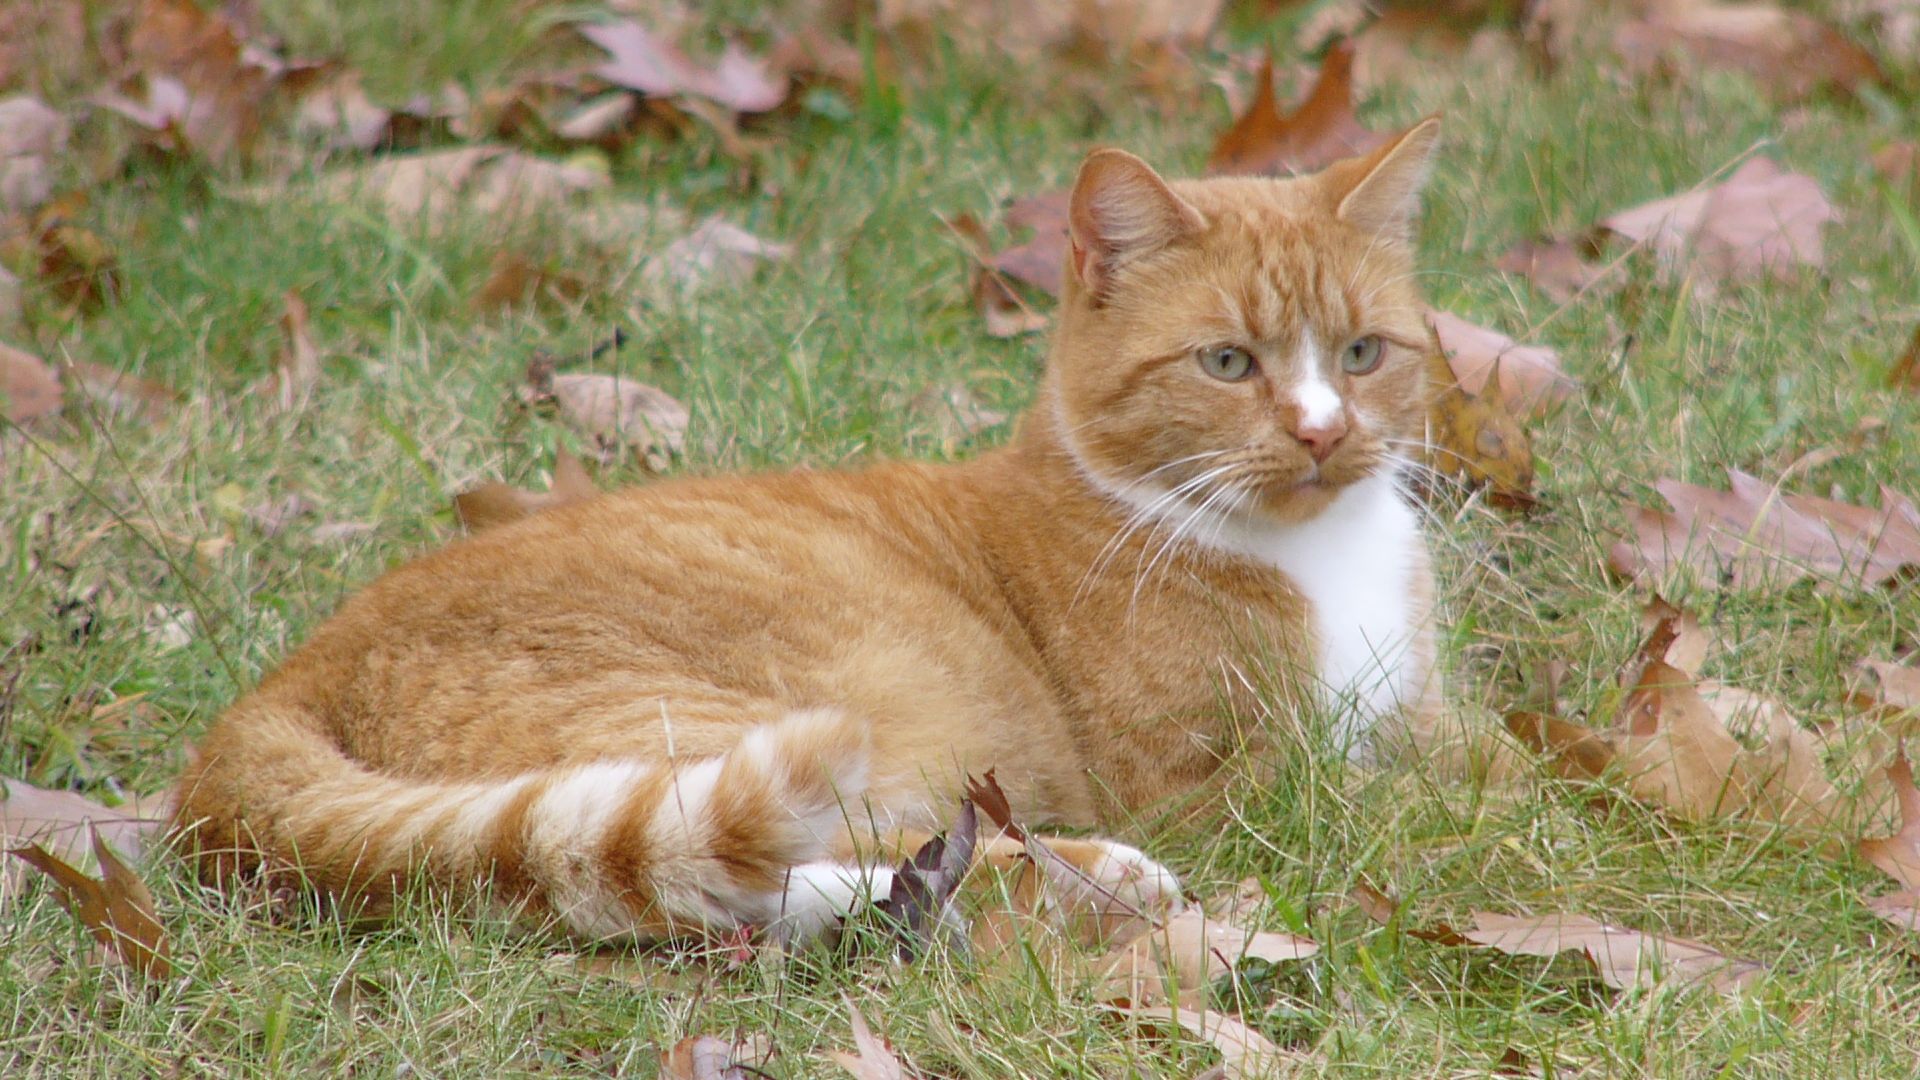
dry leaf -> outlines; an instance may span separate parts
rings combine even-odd
[[[1009,229],[1033,231],[1032,237],[1025,242],[1006,249],[992,256],[991,267],[998,272],[1041,289],[1052,296],[1058,297],[1063,287],[1064,263],[1068,242],[1068,192],[1060,191],[1025,197],[1013,201],[1004,215]]]
[[[120,294],[120,280],[115,255],[110,245],[96,233],[76,223],[76,219],[85,209],[89,200],[85,192],[73,192],[55,198],[36,213],[32,225],[39,277],[57,297],[81,310],[92,310]]]
[[[279,411],[290,411],[303,405],[319,380],[321,372],[319,351],[311,336],[308,305],[296,290],[290,289],[283,294],[283,313],[279,321],[284,340],[282,348],[276,358],[272,394]]]
[[[1861,839],[1856,848],[1863,858],[1898,882],[1903,889],[1920,890],[1920,789],[1916,789],[1910,763],[1902,751],[1885,771],[1893,784],[1899,810],[1899,830],[1890,837]]]
[[[504,525],[547,509],[593,498],[598,492],[584,466],[577,457],[563,448],[556,451],[552,481],[547,492],[532,492],[516,488],[501,482],[490,482],[454,496],[456,513],[467,530],[473,533]]]
[[[686,1037],[661,1054],[659,1075],[665,1080],[744,1080],[764,1074],[757,1069],[749,1071],[735,1064],[751,1054],[750,1042],[731,1042],[709,1035]]]
[[[1920,393],[1920,327],[1916,327],[1913,337],[1901,356],[1890,369],[1888,383],[1890,387]]]
[[[610,181],[604,172],[576,164],[556,163],[496,145],[476,145],[382,158],[369,164],[334,170],[322,177],[314,189],[321,197],[341,201],[365,198],[377,203],[391,219],[436,221],[458,210],[495,220],[552,209],[577,195],[606,188]],[[264,202],[281,196],[279,188],[252,188],[249,194]]]
[[[1427,462],[1434,471],[1468,488],[1486,488],[1490,503],[1520,509],[1533,505],[1534,467],[1530,436],[1504,400],[1501,380],[1489,380],[1486,392],[1475,397],[1458,384],[1436,330],[1429,324],[1428,384],[1430,396],[1426,453]]]
[[[1890,662],[1868,659],[1857,664],[1854,683],[1849,692],[1849,700],[1858,707],[1884,712],[1896,717],[1904,713],[1920,719],[1920,669]]]
[[[1641,663],[1655,660],[1663,662],[1691,677],[1699,677],[1711,646],[1711,637],[1692,612],[1677,607],[1656,594],[1641,610],[1641,625],[1644,636],[1639,655]]]
[[[761,262],[773,260],[784,260],[792,254],[792,247],[763,240],[715,215],[702,221],[692,232],[673,243],[642,270],[643,280],[687,290],[718,284],[737,287],[749,281]]]
[[[61,375],[68,389],[92,401],[103,411],[139,417],[152,424],[168,420],[186,397],[178,391],[159,382],[86,361],[71,361],[62,368]]]
[[[49,366],[37,357],[0,342],[0,408],[8,421],[21,423],[57,413],[63,405],[63,391],[60,381]]]
[[[1564,951],[1579,950],[1595,965],[1602,980],[1617,990],[1650,988],[1663,978],[1684,985],[1704,984],[1725,993],[1740,990],[1764,973],[1765,968],[1757,963],[1733,958],[1701,943],[1627,929],[1578,915],[1515,916],[1476,911],[1473,928],[1462,933],[1469,942],[1510,955],[1551,956]]]
[[[419,95],[394,109],[377,105],[367,96],[358,71],[340,69],[301,94],[299,107],[294,117],[294,131],[333,150],[373,151],[378,149],[417,146],[435,133],[451,128],[456,121],[464,119],[471,108],[465,94],[456,84],[450,84],[436,95]]]
[[[1335,161],[1367,152],[1386,142],[1386,136],[1362,127],[1354,114],[1352,83],[1353,47],[1344,42],[1329,49],[1309,94],[1287,114],[1279,110],[1273,87],[1273,67],[1271,54],[1259,73],[1255,96],[1248,108],[1217,141],[1208,159],[1207,174],[1296,174],[1316,171]]]
[[[1666,0],[1648,5],[1643,15],[1618,27],[1613,44],[1631,70],[1644,74],[1669,63],[1676,53],[1684,58],[1683,70],[1697,66],[1743,71],[1784,101],[1799,101],[1827,88],[1852,95],[1864,84],[1885,84],[1886,77],[1871,53],[1816,16],[1763,3],[1723,4],[1692,0]]]
[[[1472,324],[1446,311],[1430,311],[1426,317],[1460,387],[1471,394],[1480,394],[1490,377],[1498,372],[1502,399],[1516,412],[1538,414],[1578,394],[1579,383],[1562,370],[1557,352],[1545,346],[1521,345],[1502,333]]]
[[[634,447],[650,470],[662,471],[684,451],[685,437],[691,416],[687,408],[663,390],[614,374],[582,373],[555,374],[549,360],[538,357],[528,365],[528,384],[518,392],[522,401],[530,405],[555,407],[559,415],[578,430],[593,437],[604,458],[615,456],[623,447]]]
[[[1004,423],[1008,414],[983,406],[964,384],[951,385],[930,387],[917,394],[909,403],[909,411],[931,422],[946,452],[952,453],[960,442],[988,429]]]
[[[1246,930],[1209,916],[1192,907],[1110,953],[1101,964],[1100,1000],[1137,1006],[1203,997],[1213,981],[1230,974],[1241,960],[1251,957],[1277,963],[1315,956],[1320,948],[1312,941],[1289,934]]]
[[[588,290],[587,281],[578,275],[537,264],[518,251],[502,250],[496,254],[490,266],[489,275],[471,300],[471,307],[478,312],[491,312],[529,301],[552,297],[567,301],[578,300]]]
[[[1633,533],[1610,547],[1609,564],[1625,577],[1648,573],[1661,576],[1679,567],[1688,567],[1708,582],[1725,580],[1738,589],[1783,588],[1808,577],[1859,587],[1884,584],[1920,562],[1920,511],[1908,498],[1883,487],[1881,510],[1786,492],[1738,470],[1729,470],[1730,489],[1724,491],[1663,479],[1653,485],[1671,507],[1670,513],[1633,506],[1625,508]]]
[[[898,956],[903,961],[910,961],[933,944],[936,933],[945,923],[951,900],[971,867],[977,838],[977,816],[972,802],[964,800],[949,832],[932,838],[896,869],[889,895],[875,906],[889,916],[897,930]]]
[[[969,257],[969,290],[976,308],[981,314],[989,336],[1007,338],[1044,330],[1049,323],[1048,317],[1025,303],[1000,274],[989,265],[991,259],[989,239],[984,228],[972,213],[963,213],[942,221],[962,241]]]
[[[63,116],[35,98],[22,94],[0,100],[0,216],[30,213],[46,201],[51,194],[55,167],[65,154],[70,128]]]
[[[1313,1058],[1294,1051],[1284,1050],[1234,1017],[1217,1011],[1202,1011],[1163,1006],[1142,1008],[1116,1008],[1115,1013],[1140,1026],[1172,1025],[1187,1035],[1207,1042],[1220,1052],[1223,1075],[1230,1078],[1279,1077],[1313,1063]]]
[[[884,1041],[872,1033],[863,1015],[849,1000],[847,1004],[856,1052],[833,1051],[829,1054],[833,1060],[858,1080],[907,1080],[908,1074],[902,1064]]]
[[[1400,902],[1367,882],[1361,880],[1348,894],[1350,900],[1371,920],[1381,926],[1388,926],[1400,912]],[[1408,936],[1449,946],[1456,946],[1468,943],[1454,929],[1442,922],[1426,927],[1403,927],[1402,932]]]
[[[1800,266],[1822,267],[1825,263],[1824,228],[1839,215],[1815,180],[1802,174],[1784,171],[1770,159],[1758,156],[1742,164],[1726,181],[1622,211],[1600,221],[1599,228],[1650,248],[1668,268],[1690,265],[1704,275],[1703,288],[1721,282],[1791,277]]]
[[[137,807],[110,808],[74,792],[42,789],[20,780],[0,779],[0,840],[9,846],[32,842],[40,844],[56,856],[71,863],[83,859],[87,848],[86,831],[90,825],[117,848],[139,855],[149,841],[164,828],[167,815],[166,806],[144,811]]]
[[[141,879],[118,859],[96,828],[91,831],[94,853],[102,871],[102,879],[91,878],[36,844],[8,851],[51,877],[61,890],[62,901],[109,953],[142,975],[163,980],[171,975],[170,946],[164,926],[158,921],[152,896]]]
[[[1207,39],[1223,7],[1223,0],[885,0],[877,5],[874,24],[889,38],[920,43],[925,53],[955,45],[971,51],[984,52],[996,60],[1029,64],[1044,58],[1078,60],[1097,65],[1201,45]]]
[[[594,74],[610,83],[657,97],[691,96],[704,98],[735,112],[756,113],[776,109],[786,98],[787,80],[763,60],[753,57],[736,43],[728,43],[720,58],[709,67],[696,63],[677,46],[630,20],[622,20],[579,26],[580,33],[609,54],[609,59],[593,69]]]
[[[1867,899],[1866,907],[1874,915],[1899,928],[1920,933],[1920,891],[1903,890]]]
[[[1580,246],[1569,240],[1523,241],[1501,255],[1495,263],[1496,269],[1525,277],[1545,295],[1556,302],[1565,303],[1577,295],[1592,288],[1604,275],[1602,269],[1585,261]]]

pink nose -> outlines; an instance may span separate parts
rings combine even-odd
[[[1348,433],[1348,426],[1343,415],[1337,414],[1330,418],[1313,424],[1299,424],[1291,429],[1291,433],[1308,451],[1316,463],[1323,463],[1332,455]]]

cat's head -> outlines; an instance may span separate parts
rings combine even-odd
[[[1048,406],[1081,465],[1104,486],[1149,499],[1174,491],[1185,504],[1255,511],[1285,522],[1315,515],[1345,486],[1386,469],[1422,435],[1426,404],[1424,303],[1414,281],[1412,226],[1439,133],[1439,120],[1430,118],[1370,155],[1337,163],[1319,174],[1291,179],[1227,178],[1166,182],[1141,160],[1120,150],[1096,150],[1083,164],[1069,202],[1070,251],[1058,334],[1050,364]]]

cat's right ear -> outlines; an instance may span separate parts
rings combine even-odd
[[[1205,229],[1206,221],[1198,210],[1174,193],[1162,178],[1140,158],[1124,151],[1110,148],[1093,151],[1082,164],[1069,202],[1069,229],[1073,271],[1090,296],[1099,299],[1105,295],[1116,271],[1128,261]]]

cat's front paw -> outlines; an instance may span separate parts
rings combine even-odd
[[[1129,936],[1186,907],[1177,875],[1133,846],[1106,839],[1047,839],[1046,844],[1079,872],[1049,874],[1055,899],[1076,927],[1076,936],[1105,939]]]

